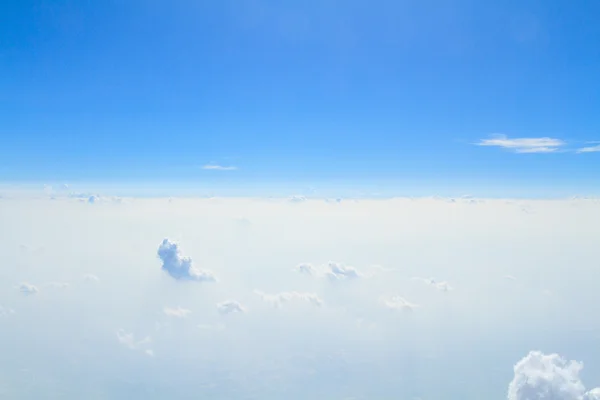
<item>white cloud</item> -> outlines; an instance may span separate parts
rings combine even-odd
[[[323,302],[316,293],[298,292],[294,291],[290,292],[282,292],[275,294],[268,294],[261,291],[255,290],[255,294],[257,294],[264,301],[278,308],[282,307],[283,304],[294,300],[306,301],[316,306],[321,306]]]
[[[182,256],[178,243],[173,242],[165,238],[159,247],[157,254],[162,261],[162,269],[166,271],[170,276],[178,280],[190,280],[204,282],[216,282],[217,280],[216,276],[210,271],[199,269],[193,266],[191,258]]]
[[[288,202],[289,201],[293,203],[301,203],[306,201],[307,200],[305,196],[299,195],[293,195],[288,198]]]
[[[116,333],[117,337],[119,343],[128,348],[132,350],[137,350],[142,351],[148,355],[154,355],[153,351],[149,348],[152,342],[151,338],[147,335],[144,339],[136,340],[133,333],[128,333],[122,329],[118,329]]]
[[[245,307],[238,302],[232,300],[228,300],[217,304],[217,309],[219,313],[225,315],[225,314],[236,313],[243,313],[246,311]]]
[[[168,316],[173,317],[182,318],[186,318],[191,312],[191,310],[180,307],[175,308],[165,307],[163,309],[163,313]]]
[[[411,312],[419,306],[418,305],[410,302],[404,298],[400,296],[393,296],[389,298],[382,298],[381,301],[384,306],[389,309],[398,311]]]
[[[493,135],[489,138],[480,140],[476,145],[483,146],[492,146],[499,147],[511,150],[517,153],[551,153],[555,152],[567,144],[559,139],[547,137],[531,138],[509,138],[505,135],[497,134],[499,135]]]
[[[98,202],[99,198],[100,197],[96,195],[92,195],[88,197],[87,202],[91,204]]]
[[[31,295],[35,294],[39,292],[39,290],[36,286],[26,282],[24,282],[20,284],[18,288],[21,293],[25,295]]]
[[[532,351],[514,366],[514,377],[508,387],[508,400],[541,400],[545,399],[560,400],[589,400],[596,399],[600,393],[600,389],[596,388],[587,393],[579,375],[583,367],[582,363],[575,361],[568,361],[557,354],[547,354],[537,351]]]
[[[99,282],[99,277],[93,274],[85,274],[83,277],[84,281],[89,282]]]
[[[426,284],[435,288],[440,291],[447,292],[453,290],[452,286],[447,282],[445,281],[435,281],[437,280],[431,278],[427,278],[413,277],[412,280],[415,280]]]
[[[66,289],[71,285],[67,282],[48,282],[43,284],[44,287],[48,287],[58,289]]]
[[[227,171],[237,170],[237,167],[233,166],[223,166],[215,164],[209,164],[202,166],[202,169],[208,170]]]
[[[593,146],[589,146],[577,149],[576,152],[579,153],[583,153],[600,152],[600,145],[597,145]]]
[[[320,278],[327,278],[333,281],[340,281],[357,279],[365,276],[352,266],[347,266],[340,263],[330,262],[327,265],[318,267],[314,266],[309,263],[302,263],[296,266],[295,269],[298,273]]]
[[[9,316],[15,314],[15,311],[11,308],[0,306],[0,317],[4,317]]]
[[[312,264],[306,263],[301,263],[295,267],[295,270],[302,274],[304,274],[312,276],[316,276],[320,273],[319,272]]]

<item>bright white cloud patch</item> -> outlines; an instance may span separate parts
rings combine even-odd
[[[202,169],[208,170],[225,171],[232,171],[237,169],[237,167],[233,166],[225,166],[214,164],[207,164],[202,167]]]
[[[576,361],[568,361],[557,354],[547,354],[537,351],[532,351],[514,366],[514,379],[509,383],[508,400],[589,400],[596,399],[600,393],[599,387],[586,393],[585,387],[580,378],[580,373],[583,368],[583,364]]]
[[[547,137],[531,138],[510,138],[505,135],[493,135],[489,138],[480,140],[477,144],[481,146],[490,146],[499,147],[511,150],[517,153],[551,153],[555,152],[567,144],[559,139]]]
[[[35,294],[39,292],[39,290],[36,286],[26,282],[22,282],[18,287],[19,290],[22,294],[27,295],[31,295]]]
[[[164,270],[172,277],[179,280],[190,280],[204,282],[216,282],[217,280],[215,275],[210,271],[198,269],[192,265],[192,259],[182,255],[178,244],[167,239],[164,239],[158,250],[158,255],[162,262],[162,269]]]
[[[418,305],[411,302],[400,296],[393,296],[389,298],[384,298],[381,300],[383,305],[387,308],[392,310],[409,312],[412,311],[418,307]]]
[[[188,316],[191,312],[191,310],[180,307],[173,308],[169,307],[164,307],[163,309],[163,313],[167,316],[171,317],[184,318]]]
[[[217,304],[217,309],[219,313],[225,315],[225,314],[236,313],[244,313],[246,309],[239,302],[231,300],[229,300]]]
[[[321,306],[323,302],[316,293],[298,292],[283,292],[275,294],[268,294],[261,291],[256,290],[255,293],[264,301],[276,307],[280,308],[285,303],[296,300],[308,302],[316,306]]]

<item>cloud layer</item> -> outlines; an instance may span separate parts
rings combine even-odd
[[[566,145],[566,143],[559,139],[547,137],[531,138],[510,138],[506,135],[498,134],[499,135],[494,135],[490,138],[480,140],[477,144],[481,146],[491,146],[504,148],[519,153],[552,153],[557,151]]]

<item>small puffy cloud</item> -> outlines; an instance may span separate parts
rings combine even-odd
[[[84,281],[89,282],[99,282],[99,277],[93,274],[85,274],[83,277]]]
[[[600,152],[600,145],[596,145],[592,146],[589,146],[577,149],[576,152],[579,153],[585,153]]]
[[[87,201],[89,204],[93,204],[99,201],[99,196],[93,195],[92,195],[88,197]]]
[[[127,333],[122,329],[117,330],[117,338],[120,344],[132,350],[139,350],[143,352],[148,355],[152,355],[154,354],[150,348],[151,338],[148,336],[140,340],[136,340],[133,333]]]
[[[413,303],[412,303],[400,296],[393,296],[390,298],[382,298],[381,301],[384,307],[393,310],[399,311],[410,312],[419,306]]]
[[[211,271],[201,270],[193,266],[191,258],[182,256],[178,243],[173,242],[168,239],[164,239],[158,249],[157,255],[162,261],[162,269],[168,273],[172,277],[178,280],[190,280],[204,282],[216,282],[217,278]]]
[[[202,169],[207,170],[226,171],[238,170],[237,169],[237,167],[233,166],[224,166],[216,164],[208,164],[203,166],[202,165]]]
[[[229,300],[217,304],[217,309],[219,313],[223,315],[233,313],[243,313],[246,311],[245,307],[240,304],[239,302],[231,300]]]
[[[511,150],[517,153],[554,153],[567,143],[559,139],[547,137],[531,138],[509,138],[505,135],[498,135],[493,135],[489,138],[480,140],[476,145],[483,146],[492,146],[499,147]]]
[[[11,308],[0,306],[0,317],[4,317],[9,316],[15,314],[15,311]]]
[[[36,286],[26,282],[22,282],[18,287],[19,290],[22,294],[27,295],[33,295],[39,292],[39,290]]]
[[[568,361],[557,354],[547,354],[537,351],[532,351],[514,366],[514,377],[508,387],[508,400],[541,400],[545,399],[562,400],[592,400],[600,398],[600,388],[596,388],[587,392],[579,376],[584,364],[577,361]]]
[[[435,279],[429,278],[425,278],[415,277],[411,279],[417,281],[418,281],[426,284],[433,287],[438,290],[440,291],[447,292],[453,290],[453,289],[448,282],[444,281],[436,281]]]
[[[295,270],[302,274],[304,274],[312,276],[316,276],[320,273],[319,272],[312,264],[305,263],[301,263],[295,267]]]
[[[282,292],[275,294],[268,294],[261,291],[255,290],[255,294],[261,297],[262,300],[278,308],[281,308],[283,304],[294,300],[310,302],[312,304],[316,306],[321,306],[323,302],[316,293],[300,292],[293,291],[291,292]]]
[[[298,265],[294,268],[298,273],[320,278],[327,278],[333,281],[351,280],[360,278],[364,276],[355,268],[351,266],[347,266],[340,263],[330,262],[326,266],[316,267],[308,263],[303,263]]]
[[[172,308],[168,307],[164,307],[163,309],[163,313],[168,316],[171,317],[182,318],[186,318],[191,312],[191,310],[180,307]]]
[[[304,202],[307,200],[305,196],[299,195],[293,195],[288,198],[288,201],[295,203],[299,203]]]

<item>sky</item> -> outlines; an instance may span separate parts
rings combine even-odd
[[[6,0],[0,6],[0,399],[61,399],[393,400],[600,400],[600,324],[597,315],[600,206],[597,172],[600,168],[600,51],[600,2],[432,0],[317,1],[233,0],[212,1]]]
[[[481,2],[468,0],[406,1],[317,1],[227,0],[216,2],[135,0],[127,2],[8,0],[0,6],[0,182],[12,185],[39,184],[119,185],[144,188],[172,186],[178,193],[254,195],[309,195],[311,190],[342,195],[457,195],[542,197],[597,194],[596,177],[600,136],[596,110],[600,107],[599,54],[600,27],[594,18],[600,11],[598,2],[526,1]]]

